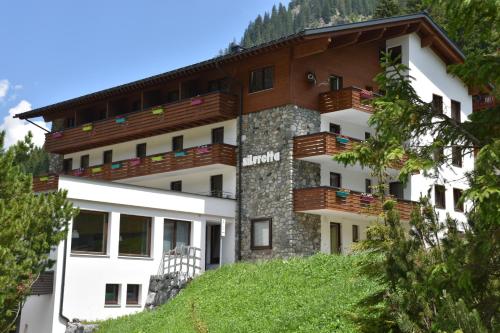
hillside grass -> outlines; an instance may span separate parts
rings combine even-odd
[[[100,332],[115,333],[155,333],[246,332],[358,332],[353,317],[359,307],[357,303],[380,288],[376,281],[371,280],[359,274],[358,264],[367,254],[344,256],[318,254],[308,258],[297,258],[289,260],[274,260],[256,263],[240,263],[224,266],[218,270],[210,271],[195,279],[175,299],[153,311],[147,311],[100,323]]]

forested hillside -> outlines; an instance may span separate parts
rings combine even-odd
[[[293,0],[286,6],[281,3],[278,6],[274,5],[271,11],[257,16],[256,19],[250,22],[239,43],[242,47],[250,47],[285,36],[289,35],[307,28],[312,28],[324,26],[361,21],[369,19],[373,17],[385,17],[405,13],[409,13],[419,11],[423,9],[422,0]],[[235,40],[230,44],[239,42]]]

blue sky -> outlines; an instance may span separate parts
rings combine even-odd
[[[42,131],[32,126],[10,118],[11,114],[50,104],[187,65],[213,57],[234,38],[239,40],[248,23],[260,13],[271,10],[273,4],[278,4],[280,0],[186,0],[182,1],[164,0],[91,0],[79,1],[57,0],[17,0],[4,2],[0,11],[0,29],[3,33],[0,44],[0,129],[7,130],[7,145],[23,137],[28,129],[32,129],[39,144],[42,139]],[[281,0],[286,5],[289,0]]]

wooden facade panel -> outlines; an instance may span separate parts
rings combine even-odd
[[[354,213],[364,215],[370,215],[374,216],[379,215],[382,211],[382,205],[377,197],[369,197],[359,192],[351,191],[346,198],[339,197],[337,194],[338,189],[333,187],[314,187],[316,188],[294,189],[294,210],[297,212],[306,212],[312,210],[320,210],[324,209],[329,210]],[[397,200],[396,206],[402,219],[409,220],[412,211],[416,206],[415,202],[403,200]]]
[[[96,147],[177,130],[199,126],[205,124],[222,121],[236,117],[237,105],[237,100],[235,96],[218,92],[209,94],[172,104],[168,104],[161,107],[154,107],[143,111],[126,114],[119,116],[124,118],[123,122],[117,123],[116,117],[83,125],[60,132],[46,134],[45,149],[50,152],[64,154]],[[154,115],[154,110],[163,109],[160,113]]]
[[[142,158],[136,158],[100,165],[94,166],[84,169],[80,169],[72,170],[68,175],[94,179],[111,181],[154,174],[174,171],[217,164],[236,166],[236,147],[228,144],[213,144],[204,146],[190,148],[177,153],[173,152],[152,155]],[[43,192],[58,189],[58,176],[54,175],[47,176],[35,177],[33,181],[33,190],[36,192]]]
[[[352,150],[354,143],[361,142],[360,140],[337,134],[328,132],[322,132],[313,134],[295,137],[294,140],[294,158],[302,158],[323,155],[334,155],[342,152]],[[342,143],[338,141],[338,138],[346,139],[350,140],[346,143]]]

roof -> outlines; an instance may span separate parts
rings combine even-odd
[[[459,48],[433,20],[424,12],[421,13],[398,16],[388,18],[376,19],[360,22],[308,29],[243,50],[239,52],[227,54],[194,64],[135,81],[78,97],[15,115],[15,117],[23,119],[38,117],[50,112],[59,111],[88,103],[95,102],[129,92],[150,87],[154,85],[203,70],[214,69],[219,65],[251,56],[300,41],[300,40],[338,33],[343,33],[358,29],[364,30],[390,24],[421,20],[430,25],[436,34],[444,40],[446,44],[450,47],[457,57],[462,60],[466,57]]]

